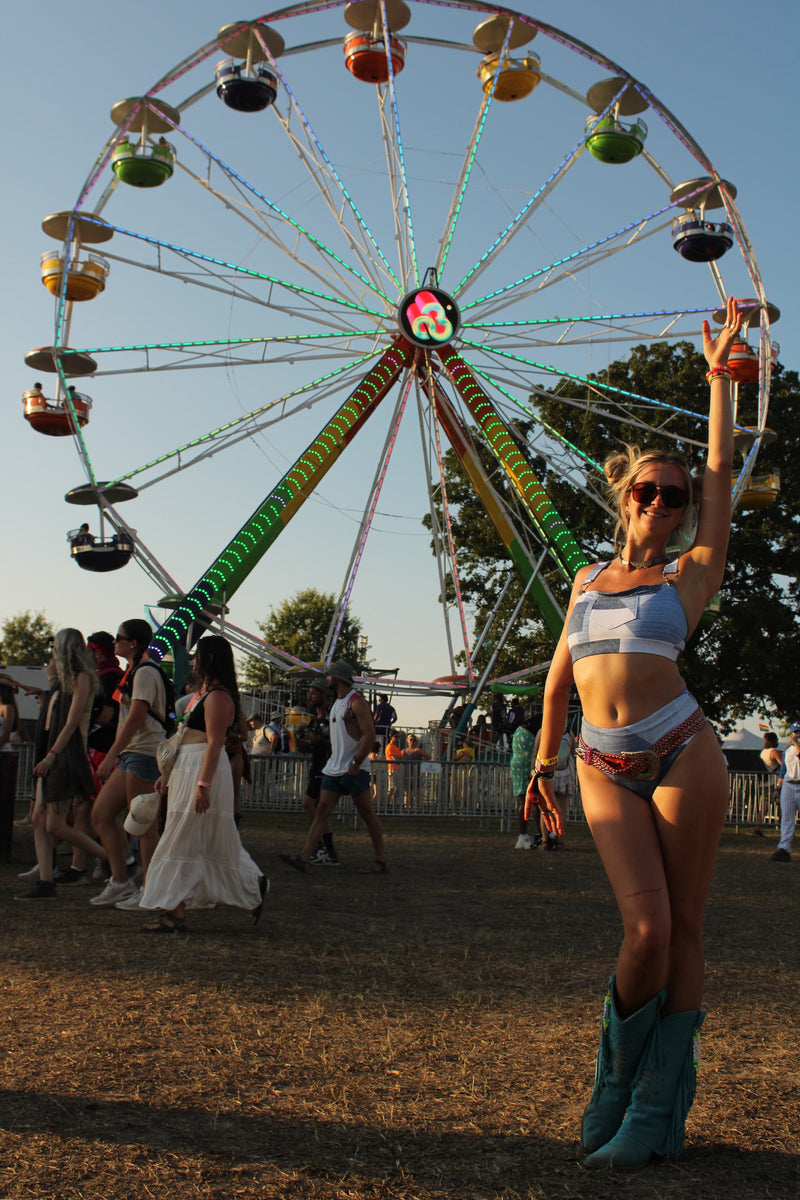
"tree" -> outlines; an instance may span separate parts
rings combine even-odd
[[[299,590],[294,596],[271,608],[266,620],[257,624],[267,642],[306,662],[322,661],[326,637],[336,606],[336,596],[332,593],[323,593],[314,588]],[[367,666],[366,651],[368,647],[363,635],[360,621],[348,611],[344,617],[334,652],[334,659],[343,659],[352,665],[357,673]],[[247,657],[243,673],[245,683],[251,686],[260,686],[270,681],[270,669],[264,661],[255,657]],[[276,678],[273,668],[272,681]]]
[[[54,628],[43,612],[33,613],[29,610],[6,618],[0,627],[2,638],[0,642],[0,661],[5,665],[41,665],[50,660]]]
[[[795,447],[800,436],[800,382],[796,372],[778,367],[773,379],[769,422],[779,435],[773,444],[762,449],[756,473],[781,472],[781,492],[777,504],[761,508],[740,507],[734,516],[726,575],[720,592],[720,615],[699,625],[682,659],[682,673],[710,718],[724,733],[741,718],[756,712],[772,718],[796,719],[800,708],[796,682],[800,665],[800,643],[795,632],[800,588],[800,474],[794,468]],[[632,408],[629,422],[620,424],[616,401],[599,388],[588,416],[584,402],[588,386],[564,381],[551,393],[531,400],[538,415],[598,464],[624,441],[683,452],[693,469],[701,470],[708,398],[704,359],[689,342],[635,347],[627,361],[614,363],[594,378],[639,395],[657,396],[683,414],[670,417],[669,438],[644,437]],[[504,549],[451,451],[446,457],[446,484],[453,513],[461,587],[478,629],[483,627],[510,568]],[[528,447],[528,457],[557,509],[591,561],[610,556],[613,522],[601,508]],[[503,674],[549,658],[554,646],[540,618],[526,609],[492,674]],[[737,424],[755,426],[755,386],[741,386]],[[500,610],[507,615],[521,593],[521,584],[515,579]],[[547,580],[565,605],[568,590],[554,572]],[[508,497],[508,489],[487,452],[497,490]],[[596,488],[599,475],[587,467],[585,481]],[[516,425],[514,433],[527,438],[533,426]]]

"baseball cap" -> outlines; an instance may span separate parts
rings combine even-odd
[[[148,832],[158,814],[160,803],[160,797],[156,792],[138,795],[132,799],[129,812],[125,818],[124,827],[127,832],[133,836],[142,836]]]
[[[800,734],[800,720],[792,724],[790,728],[790,733],[795,734]]]

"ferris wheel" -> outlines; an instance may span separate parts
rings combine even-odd
[[[440,592],[455,597],[444,621],[451,671],[462,650],[470,683],[475,655],[461,598],[443,462],[452,447],[554,638],[563,620],[552,581],[571,578],[587,557],[554,506],[533,463],[605,509],[602,471],[576,433],[576,413],[615,429],[703,448],[695,414],[672,400],[616,387],[597,376],[637,346],[699,340],[703,318],[723,320],[726,295],[740,296],[745,331],[732,355],[740,452],[733,481],[734,504],[762,504],[776,497],[777,478],[753,475],[756,455],[769,438],[766,422],[777,310],[768,302],[731,182],[725,180],[682,123],[635,77],[583,41],[522,13],[470,0],[357,0],[344,4],[312,0],[224,27],[140,94],[112,103],[112,128],[71,208],[46,216],[42,280],[55,299],[55,341],[25,355],[38,381],[24,392],[25,417],[38,432],[72,437],[84,475],[66,499],[100,510],[100,537],[84,526],[71,535],[71,556],[88,570],[115,570],[135,558],[174,608],[154,639],[160,655],[193,638],[227,603],[330,473],[359,512],[352,537],[340,546],[341,588],[324,655],[331,659],[403,430],[414,429],[420,509],[430,510]],[[212,547],[202,535],[205,513],[223,507],[232,537]],[[193,556],[191,588],[164,564],[177,537]],[[135,513],[147,493],[164,497],[145,528]],[[565,420],[541,420],[537,405],[563,402]],[[255,508],[237,514],[229,496],[252,489]],[[176,523],[177,496],[188,500],[188,519]]]

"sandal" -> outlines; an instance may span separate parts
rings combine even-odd
[[[250,921],[253,926],[257,925],[261,916],[263,908],[265,896],[269,891],[270,884],[268,879],[263,874],[259,879],[259,888],[261,896],[261,901],[250,913]]]
[[[388,873],[388,868],[386,860],[381,860],[375,859],[369,866],[360,870],[358,874],[371,875]]]
[[[308,871],[308,862],[299,854],[292,854],[283,852],[279,854],[280,860],[289,865],[299,872],[304,873]]]
[[[188,932],[185,918],[179,918],[174,913],[164,912],[156,921],[141,926],[144,932],[160,934],[171,934],[184,933]]]

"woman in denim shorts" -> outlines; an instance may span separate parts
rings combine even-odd
[[[128,663],[128,669],[121,679],[115,698],[120,704],[117,736],[103,761],[96,770],[103,785],[93,808],[92,821],[108,855],[111,873],[105,890],[89,902],[96,906],[108,907],[120,904],[127,908],[136,907],[140,891],[129,878],[127,866],[128,847],[125,833],[119,821],[120,814],[124,814],[135,796],[153,791],[153,786],[160,774],[156,760],[156,748],[165,736],[163,721],[166,714],[166,692],[160,670],[146,660],[146,651],[152,637],[152,627],[145,620],[133,619],[120,623],[115,640],[116,655]],[[158,821],[154,820],[152,827],[138,839],[144,874],[158,841]]]

